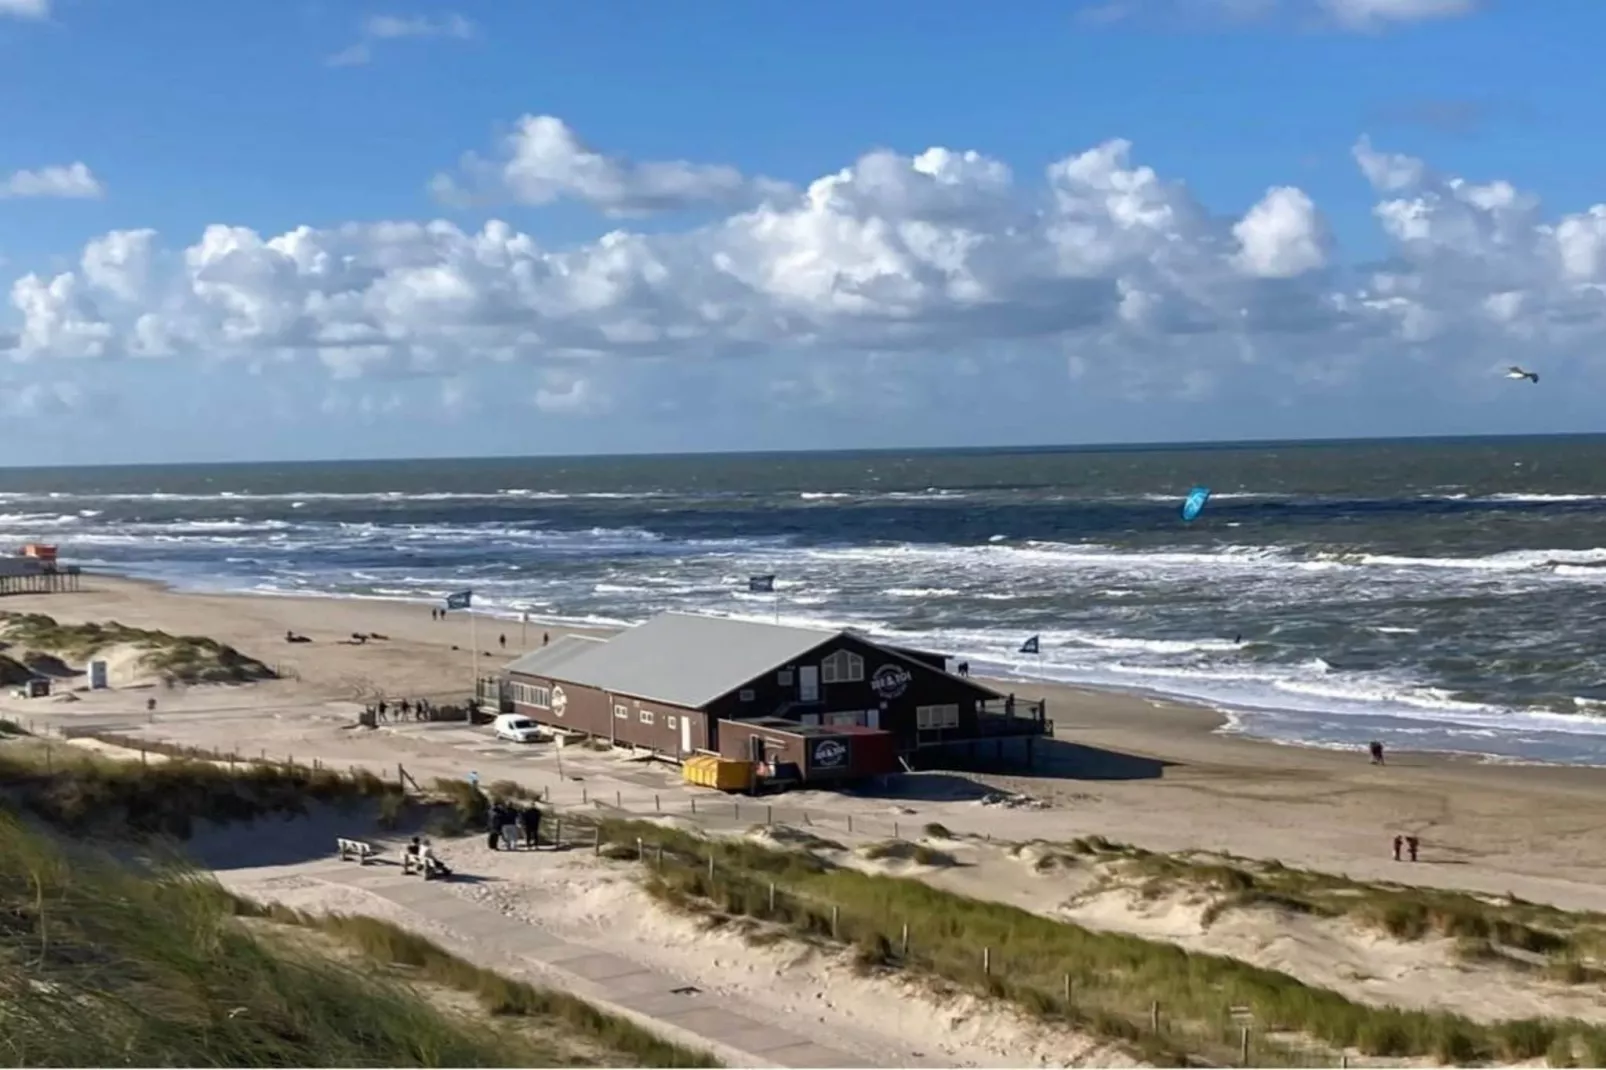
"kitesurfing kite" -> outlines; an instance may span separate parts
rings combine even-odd
[[[1195,486],[1188,494],[1181,511],[1182,519],[1186,522],[1191,522],[1198,516],[1204,507],[1211,493],[1209,488],[1201,486]]]
[[[1514,365],[1509,367],[1506,377],[1510,379],[1517,380],[1527,379],[1536,385],[1539,381],[1538,373],[1525,370],[1519,366]]]

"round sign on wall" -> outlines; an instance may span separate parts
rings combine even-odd
[[[560,717],[564,715],[567,703],[567,696],[561,685],[553,689],[551,697],[551,707],[554,714]]]
[[[871,680],[871,689],[883,699],[893,699],[902,695],[908,688],[913,679],[908,670],[901,666],[893,664],[880,666],[873,674]]]
[[[846,746],[838,740],[827,739],[816,743],[813,752],[813,765],[818,768],[829,768],[841,766],[846,761],[848,752]]]

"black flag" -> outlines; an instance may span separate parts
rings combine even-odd
[[[748,591],[754,593],[770,593],[774,591],[776,577],[774,573],[765,575],[750,576],[748,580]]]
[[[1023,654],[1031,654],[1036,655],[1040,654],[1040,636],[1033,636],[1024,642],[1020,648],[1019,652]]]

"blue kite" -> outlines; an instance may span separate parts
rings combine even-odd
[[[1181,517],[1186,522],[1190,522],[1197,518],[1205,506],[1210,496],[1210,488],[1202,486],[1195,486],[1188,494],[1181,511]]]

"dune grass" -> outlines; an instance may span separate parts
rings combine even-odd
[[[235,767],[183,757],[153,764],[107,758],[80,747],[30,738],[12,739],[0,748],[0,799],[58,828],[81,835],[98,833],[190,837],[195,821],[239,822],[274,814],[303,814],[311,801],[351,806],[369,803],[394,810],[405,802],[400,786],[364,771],[346,772],[245,762]]]
[[[320,958],[290,952],[245,932],[221,889],[180,870],[151,873],[126,867],[0,813],[0,1041],[0,1064],[15,1066],[472,1066],[550,1065],[551,1049],[513,1036],[489,1024],[443,1013],[404,987]]]
[[[1217,854],[1167,855],[1105,841],[1095,844],[1079,841],[1067,847],[1106,869],[1107,880],[1134,883],[1142,895],[1156,896],[1188,889],[1202,890],[1215,897],[1203,915],[1207,925],[1232,910],[1267,908],[1321,917],[1342,918],[1405,942],[1437,937],[1456,940],[1466,957],[1521,966],[1539,960],[1554,978],[1570,983],[1600,983],[1606,974],[1601,958],[1606,951],[1606,917],[1528,902],[1513,895],[1488,897],[1457,891],[1383,882],[1367,882],[1261,861]]]
[[[776,850],[743,840],[703,838],[644,822],[603,822],[606,841],[634,845],[638,838],[655,849],[643,857],[655,864],[661,846],[663,862],[649,882],[651,892],[675,906],[708,914],[760,918],[811,939],[824,939],[855,947],[860,962],[914,971],[1014,1002],[1034,1014],[1071,1021],[1109,1038],[1165,1045],[1214,1059],[1231,1058],[1237,1043],[1228,1008],[1248,1008],[1253,1017],[1258,1065],[1304,1062],[1298,1038],[1321,1044],[1334,1055],[1345,1049],[1376,1057],[1426,1057],[1452,1063],[1507,1062],[1551,1056],[1566,1065],[1606,1055],[1606,1029],[1573,1020],[1527,1019],[1485,1025],[1457,1014],[1368,1006],[1278,972],[1121,933],[1093,931],[1000,903],[969,898],[913,879],[867,874],[796,851]],[[1161,1037],[1149,1036],[1148,1023],[1157,1003],[1166,1026]],[[768,908],[771,882],[779,889],[774,914]],[[908,926],[909,948],[902,947],[903,926]]]
[[[141,663],[165,680],[189,684],[206,683],[238,683],[273,678],[277,673],[264,663],[212,638],[196,636],[176,636],[162,631],[132,627],[115,621],[63,624],[43,613],[0,613],[0,638],[34,652],[46,653],[81,662],[100,650],[123,644],[141,650]]]

